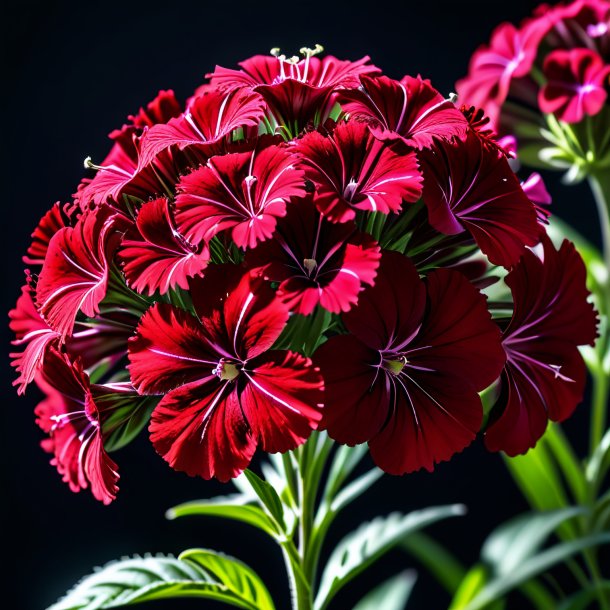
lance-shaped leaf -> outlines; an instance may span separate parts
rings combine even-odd
[[[464,508],[461,504],[448,506],[434,507],[412,512],[406,515],[393,513],[385,517],[379,517],[363,524],[356,530],[345,537],[334,549],[323,571],[321,582],[314,606],[316,610],[322,610],[327,607],[338,591],[406,536],[441,519],[464,514]]]
[[[404,610],[407,604],[416,581],[417,576],[415,572],[411,571],[405,571],[387,580],[371,591],[354,606],[353,610],[378,610],[382,608],[385,610]]]
[[[233,558],[210,551],[195,549],[184,552],[179,558],[168,556],[150,556],[129,558],[110,563],[86,577],[62,599],[52,606],[48,610],[95,610],[128,606],[147,601],[193,597],[223,602],[247,610],[273,610],[274,606],[268,591],[259,578],[250,568]]]

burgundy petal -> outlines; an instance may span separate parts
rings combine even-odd
[[[433,148],[419,153],[424,177],[424,200],[428,210],[430,224],[440,232],[451,235],[468,230],[492,263],[508,267],[515,264],[528,246],[536,245],[543,231],[537,220],[536,210],[523,191],[504,154],[487,146],[471,131],[464,141],[440,142]]]

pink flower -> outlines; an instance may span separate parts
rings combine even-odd
[[[293,352],[269,350],[288,321],[288,309],[277,299],[267,282],[248,274],[242,276],[239,267],[224,265],[210,270],[194,290],[194,305],[199,317],[167,304],[157,303],[144,316],[129,346],[130,372],[135,387],[143,394],[164,394],[153,413],[150,427],[151,439],[156,449],[173,468],[206,478],[216,477],[223,482],[237,475],[249,464],[257,445],[267,452],[284,452],[304,442],[319,420],[322,403],[322,378],[310,360]]]
[[[297,144],[307,178],[315,184],[314,203],[330,222],[345,222],[354,220],[357,211],[380,212],[386,214],[399,212],[405,201],[411,203],[416,201],[421,197],[422,181],[414,152],[397,152],[387,143],[378,141],[373,137],[365,124],[357,122],[338,124],[331,134],[325,135],[316,131],[305,135]]]
[[[555,114],[558,119],[570,123],[580,122],[586,115],[593,116],[601,110],[607,98],[608,78],[610,74],[610,65],[606,65],[597,53],[588,49],[579,49],[563,50],[559,49],[550,53],[545,59],[543,69],[547,82],[539,92],[538,99],[542,112]]]
[[[368,122],[375,137],[382,140],[401,140],[408,145],[418,149],[430,146],[434,137],[447,139],[464,136],[468,126],[466,120],[450,100],[443,98],[428,80],[406,76],[399,82],[384,76],[373,78],[361,76],[362,86],[361,90],[341,92],[340,99],[343,110],[351,116]]]

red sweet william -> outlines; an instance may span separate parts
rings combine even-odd
[[[418,169],[417,158],[413,152],[397,152],[389,145],[374,138],[365,124],[357,122],[339,124],[328,136],[314,130],[305,136],[296,144],[308,177],[315,185],[314,201],[319,210],[332,222],[346,222],[354,219],[358,210],[384,213],[399,212],[404,202],[415,202],[421,195],[421,176]]]
[[[196,245],[206,242],[222,231],[231,229],[231,235],[236,245],[242,248],[253,248],[259,242],[270,238],[273,234],[278,218],[286,215],[286,206],[292,199],[306,196],[304,174],[294,156],[285,147],[269,146],[260,150],[256,149],[249,152],[239,152],[211,158],[206,165],[183,177],[178,185],[179,194],[176,200],[176,220],[179,231],[192,243]]]
[[[266,279],[279,283],[278,297],[288,305],[291,311],[308,316],[318,304],[330,312],[337,313],[348,311],[366,285],[373,285],[380,257],[380,246],[369,234],[359,232],[353,223],[330,223],[316,208],[311,201],[305,200],[290,207],[286,216],[280,220],[274,238],[265,242],[250,252],[246,260],[249,266],[260,269]]]
[[[386,472],[400,474],[425,468],[431,471],[435,463],[446,460],[469,444],[477,434],[482,421],[482,407],[477,393],[495,380],[501,372],[505,358],[500,342],[500,333],[486,309],[485,299],[459,272],[440,269],[430,273],[425,282],[420,279],[414,266],[407,258],[397,252],[384,252],[375,284],[360,295],[358,305],[342,317],[349,334],[332,337],[318,349],[314,359],[324,375],[326,392],[325,407],[321,424],[336,441],[352,445],[368,441],[371,454],[376,464]]]
[[[585,365],[577,349],[577,345],[594,344],[596,336],[596,314],[592,305],[587,302],[586,271],[582,260],[571,243],[565,240],[557,251],[548,237],[543,242],[543,259],[528,250],[519,263],[508,275],[505,280],[512,292],[514,303],[513,317],[503,331],[503,345],[507,358],[501,381],[500,393],[485,435],[486,446],[493,451],[502,450],[512,456],[526,451],[535,445],[546,429],[548,420],[562,421],[569,417],[582,399],[586,378]]]
[[[316,426],[321,414],[323,382],[319,372],[310,360],[292,352],[269,350],[287,323],[288,310],[264,281],[233,266],[218,266],[201,280],[195,291],[204,296],[205,305],[198,308],[198,298],[194,299],[199,318],[173,306],[157,303],[145,314],[129,347],[131,377],[139,393],[165,394],[153,413],[150,427],[151,439],[156,449],[175,469],[206,478],[215,477],[223,481],[236,476],[249,464],[257,445],[267,452],[287,451],[302,443]]]
[[[362,89],[342,92],[340,98],[343,110],[353,117],[367,121],[375,137],[382,140],[400,140],[412,147],[420,149],[430,146],[434,137],[447,139],[465,136],[468,122],[450,100],[446,99],[431,85],[429,80],[418,77],[405,76],[400,82],[384,76],[375,78],[361,76]]]
[[[178,287],[188,290],[188,278],[201,274],[209,262],[209,251],[205,244],[197,248],[189,244],[175,229],[169,202],[166,198],[160,198],[144,203],[137,214],[136,225],[125,235],[118,253],[118,259],[122,263],[127,282],[132,289],[151,295],[157,290],[163,295],[171,289]]]
[[[491,149],[473,132],[469,132],[467,139],[448,142],[439,141],[432,149],[420,152],[420,157],[424,179],[424,200],[428,209],[430,224],[440,232],[451,235],[465,231],[469,231],[481,249],[493,264],[509,267],[517,262],[527,246],[536,245],[543,231],[538,222],[535,208],[523,191],[504,154],[498,150]]]
[[[118,490],[117,483],[119,477],[116,465],[104,449],[100,421],[100,415],[88,376],[84,371],[79,361],[73,361],[66,355],[52,348],[48,353],[42,375],[37,383],[48,396],[36,407],[37,423],[50,437],[42,442],[43,449],[54,455],[52,462],[73,491],[77,491],[90,487],[94,497],[108,505],[116,496]]]
[[[543,69],[547,82],[538,93],[538,100],[541,111],[547,113],[554,113],[560,120],[570,123],[580,122],[586,115],[595,116],[603,107],[607,98],[606,88],[609,83],[610,65],[605,65],[601,57],[594,51],[587,49],[576,49],[566,50],[558,49],[549,54],[545,59]]]
[[[39,311],[50,327],[65,337],[72,329],[79,310],[92,318],[99,310],[99,304],[105,296],[112,259],[120,240],[121,234],[116,230],[121,221],[107,205],[83,214],[74,227],[65,227],[58,231],[50,241],[43,268],[40,274],[36,290],[36,300]]]

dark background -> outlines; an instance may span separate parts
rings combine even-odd
[[[69,198],[83,174],[82,161],[89,154],[98,162],[108,150],[107,134],[163,88],[172,88],[184,100],[216,63],[230,67],[243,58],[279,46],[289,54],[318,42],[340,58],[356,59],[366,54],[391,77],[421,73],[445,93],[452,91],[454,81],[465,73],[469,56],[500,20],[520,20],[536,6],[527,1],[440,4],[434,1],[315,2],[251,0],[114,3],[82,0],[75,2],[15,2],[4,7],[2,40],[5,72],[1,125],[4,175],[1,182],[2,228],[2,316],[11,308],[23,279],[21,258],[34,225],[55,200]],[[165,521],[163,511],[179,502],[229,492],[229,486],[193,479],[173,471],[155,454],[145,435],[115,456],[121,468],[121,490],[116,502],[105,508],[87,493],[74,494],[62,483],[38,444],[41,438],[32,414],[37,398],[34,388],[20,400],[10,386],[13,376],[5,355],[2,364],[4,399],[2,419],[2,518],[4,570],[4,608],[39,610],[51,603],[92,567],[123,555],[150,551],[175,553],[192,546],[215,548],[242,558],[262,575],[281,610],[289,606],[280,552],[261,534],[245,526],[212,519]],[[335,531],[335,540],[367,518],[395,510],[407,511],[435,504],[463,502],[470,508],[467,516],[440,524],[429,530],[468,564],[477,560],[480,543],[497,523],[527,508],[497,455],[487,454],[480,441],[431,474],[421,473],[401,478],[385,477],[377,487],[346,512]],[[548,184],[555,197],[555,211],[596,241],[594,206],[585,187],[562,189],[554,175]],[[373,584],[415,563],[408,556],[395,552],[337,597],[335,608],[349,608]],[[445,608],[448,599],[435,581],[421,570],[412,608]],[[580,449],[586,441],[587,410],[582,408],[566,427]],[[211,602],[151,603],[150,608],[216,608]],[[3,322],[3,353],[7,354],[10,337]]]

